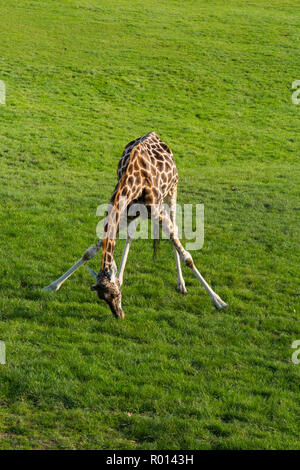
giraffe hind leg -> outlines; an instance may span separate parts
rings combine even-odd
[[[173,245],[175,261],[176,265],[177,275],[177,286],[176,288],[179,293],[186,295],[187,291],[184,280],[181,267],[181,263],[180,256],[175,246]],[[169,194],[167,198],[167,201],[170,207],[170,218],[176,232],[177,234],[178,230],[176,223],[176,212],[177,190],[177,184]]]
[[[176,246],[173,246],[174,252],[175,260],[177,271],[177,286],[176,288],[178,292],[184,295],[188,294],[187,293],[187,289],[186,288],[184,279],[182,274],[180,257],[178,252],[175,247]]]
[[[163,230],[169,235],[174,247],[175,247],[184,263],[191,269],[198,280],[199,280],[210,296],[211,300],[216,308],[216,309],[220,310],[226,307],[227,305],[213,290],[205,280],[197,269],[189,252],[184,249],[180,241],[177,237],[176,231],[174,226],[169,216],[163,209],[157,216],[162,222]]]

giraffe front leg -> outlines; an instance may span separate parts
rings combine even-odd
[[[189,256],[188,257],[185,262],[187,266],[191,268],[193,272],[196,277],[201,283],[207,291],[208,292],[213,303],[218,310],[220,310],[226,307],[227,305],[213,290],[205,280],[196,267],[190,254],[187,252]]]
[[[163,228],[167,234],[168,233],[173,244],[185,264],[192,270],[194,274],[209,294],[212,301],[216,308],[220,310],[226,307],[227,305],[213,290],[198,271],[193,261],[193,259],[190,253],[184,249],[179,239],[177,238],[176,229],[173,224],[168,215],[165,211],[162,211],[159,216],[162,223]]]
[[[118,272],[117,277],[119,281],[121,287],[123,283],[123,277],[126,264],[128,255],[133,238],[137,228],[138,220],[136,219],[131,222],[131,223],[128,228],[127,237],[124,248],[121,261]]]
[[[205,280],[196,267],[193,261],[191,254],[183,248],[181,243],[180,243],[179,239],[173,239],[173,241],[171,237],[172,242],[179,253],[183,261],[193,272],[197,279],[198,279],[209,294],[212,301],[216,308],[220,310],[226,307],[227,305],[213,290]]]
[[[61,286],[77,269],[95,256],[96,256],[102,245],[102,240],[99,240],[96,244],[88,248],[85,252],[81,259],[76,262],[72,267],[56,280],[47,286],[43,288],[43,290],[48,291],[58,291]]]

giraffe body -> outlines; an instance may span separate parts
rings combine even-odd
[[[111,229],[106,240],[104,238],[104,248],[102,254],[102,263],[101,270],[110,271],[113,260],[113,253],[115,245],[115,238],[121,213],[135,203],[144,204],[150,213],[151,207],[158,206],[163,203],[166,199],[170,200],[177,190],[178,174],[172,152],[168,146],[161,140],[155,132],[151,132],[129,143],[125,148],[122,156],[119,162],[117,172],[118,182],[109,203],[114,207],[113,215],[116,219],[116,224],[109,220],[106,229]],[[126,207],[119,208],[120,202],[120,198],[126,199]]]
[[[135,203],[143,204],[147,209],[148,217],[153,217],[160,224],[168,235],[173,245],[177,271],[177,290],[183,294],[187,294],[181,268],[181,261],[192,270],[194,274],[208,292],[216,308],[220,310],[226,306],[219,296],[212,290],[195,266],[191,254],[184,249],[177,235],[176,216],[176,207],[178,174],[172,152],[168,146],[161,140],[155,132],[151,132],[127,144],[118,165],[117,173],[118,181],[109,203],[109,208],[103,238],[94,245],[88,248],[81,259],[63,275],[44,289],[49,290],[58,290],[64,281],[76,270],[96,255],[102,246],[102,259],[100,272],[97,274],[90,269],[97,282],[91,289],[96,291],[99,298],[105,300],[116,318],[124,318],[121,302],[122,298],[121,287],[123,280],[123,275],[132,238],[128,230],[127,237],[118,274],[114,257],[114,250],[121,216]],[[169,206],[170,212],[166,211],[163,205],[165,201]]]
[[[138,177],[138,174],[145,178],[150,177],[150,185],[158,202],[164,199],[172,189],[178,183],[178,174],[172,151],[158,136],[155,132],[151,132],[129,143],[125,148],[122,156],[119,162],[117,173],[119,182],[127,169],[131,159],[131,154],[134,160],[132,170],[128,172],[128,176]],[[132,153],[134,151],[138,152],[136,159]]]

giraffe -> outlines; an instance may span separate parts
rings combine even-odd
[[[125,148],[118,165],[117,172],[118,181],[111,197],[104,230],[104,236],[94,245],[87,249],[80,260],[59,278],[43,289],[55,291],[82,265],[94,257],[102,249],[101,271],[97,274],[89,268],[90,273],[96,278],[96,284],[91,287],[97,294],[99,298],[105,300],[115,317],[123,319],[125,317],[122,307],[122,296],[121,289],[125,267],[129,251],[138,222],[138,216],[127,219],[130,223],[121,261],[118,272],[114,257],[114,252],[120,219],[134,203],[142,204],[147,208],[148,217],[153,217],[155,221],[163,227],[173,245],[177,272],[177,290],[183,294],[187,293],[181,267],[181,261],[190,268],[209,294],[214,305],[219,310],[228,306],[213,290],[198,271],[191,255],[182,245],[178,237],[176,222],[176,209],[178,174],[172,151],[158,136],[155,132],[151,132],[130,142]],[[163,204],[166,201],[171,211],[166,210]]]

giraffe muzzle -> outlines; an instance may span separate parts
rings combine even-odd
[[[108,304],[115,318],[120,319],[124,319],[125,317],[121,304],[121,296],[119,296],[111,301],[107,301]]]
[[[108,305],[109,306],[111,311],[116,319],[124,319],[125,317],[121,304],[122,296],[120,290],[117,294],[116,292],[112,293],[108,287],[105,288],[101,282],[95,285],[91,286],[91,290],[96,292],[100,300],[104,300]],[[114,286],[114,291],[116,288],[116,286]]]

